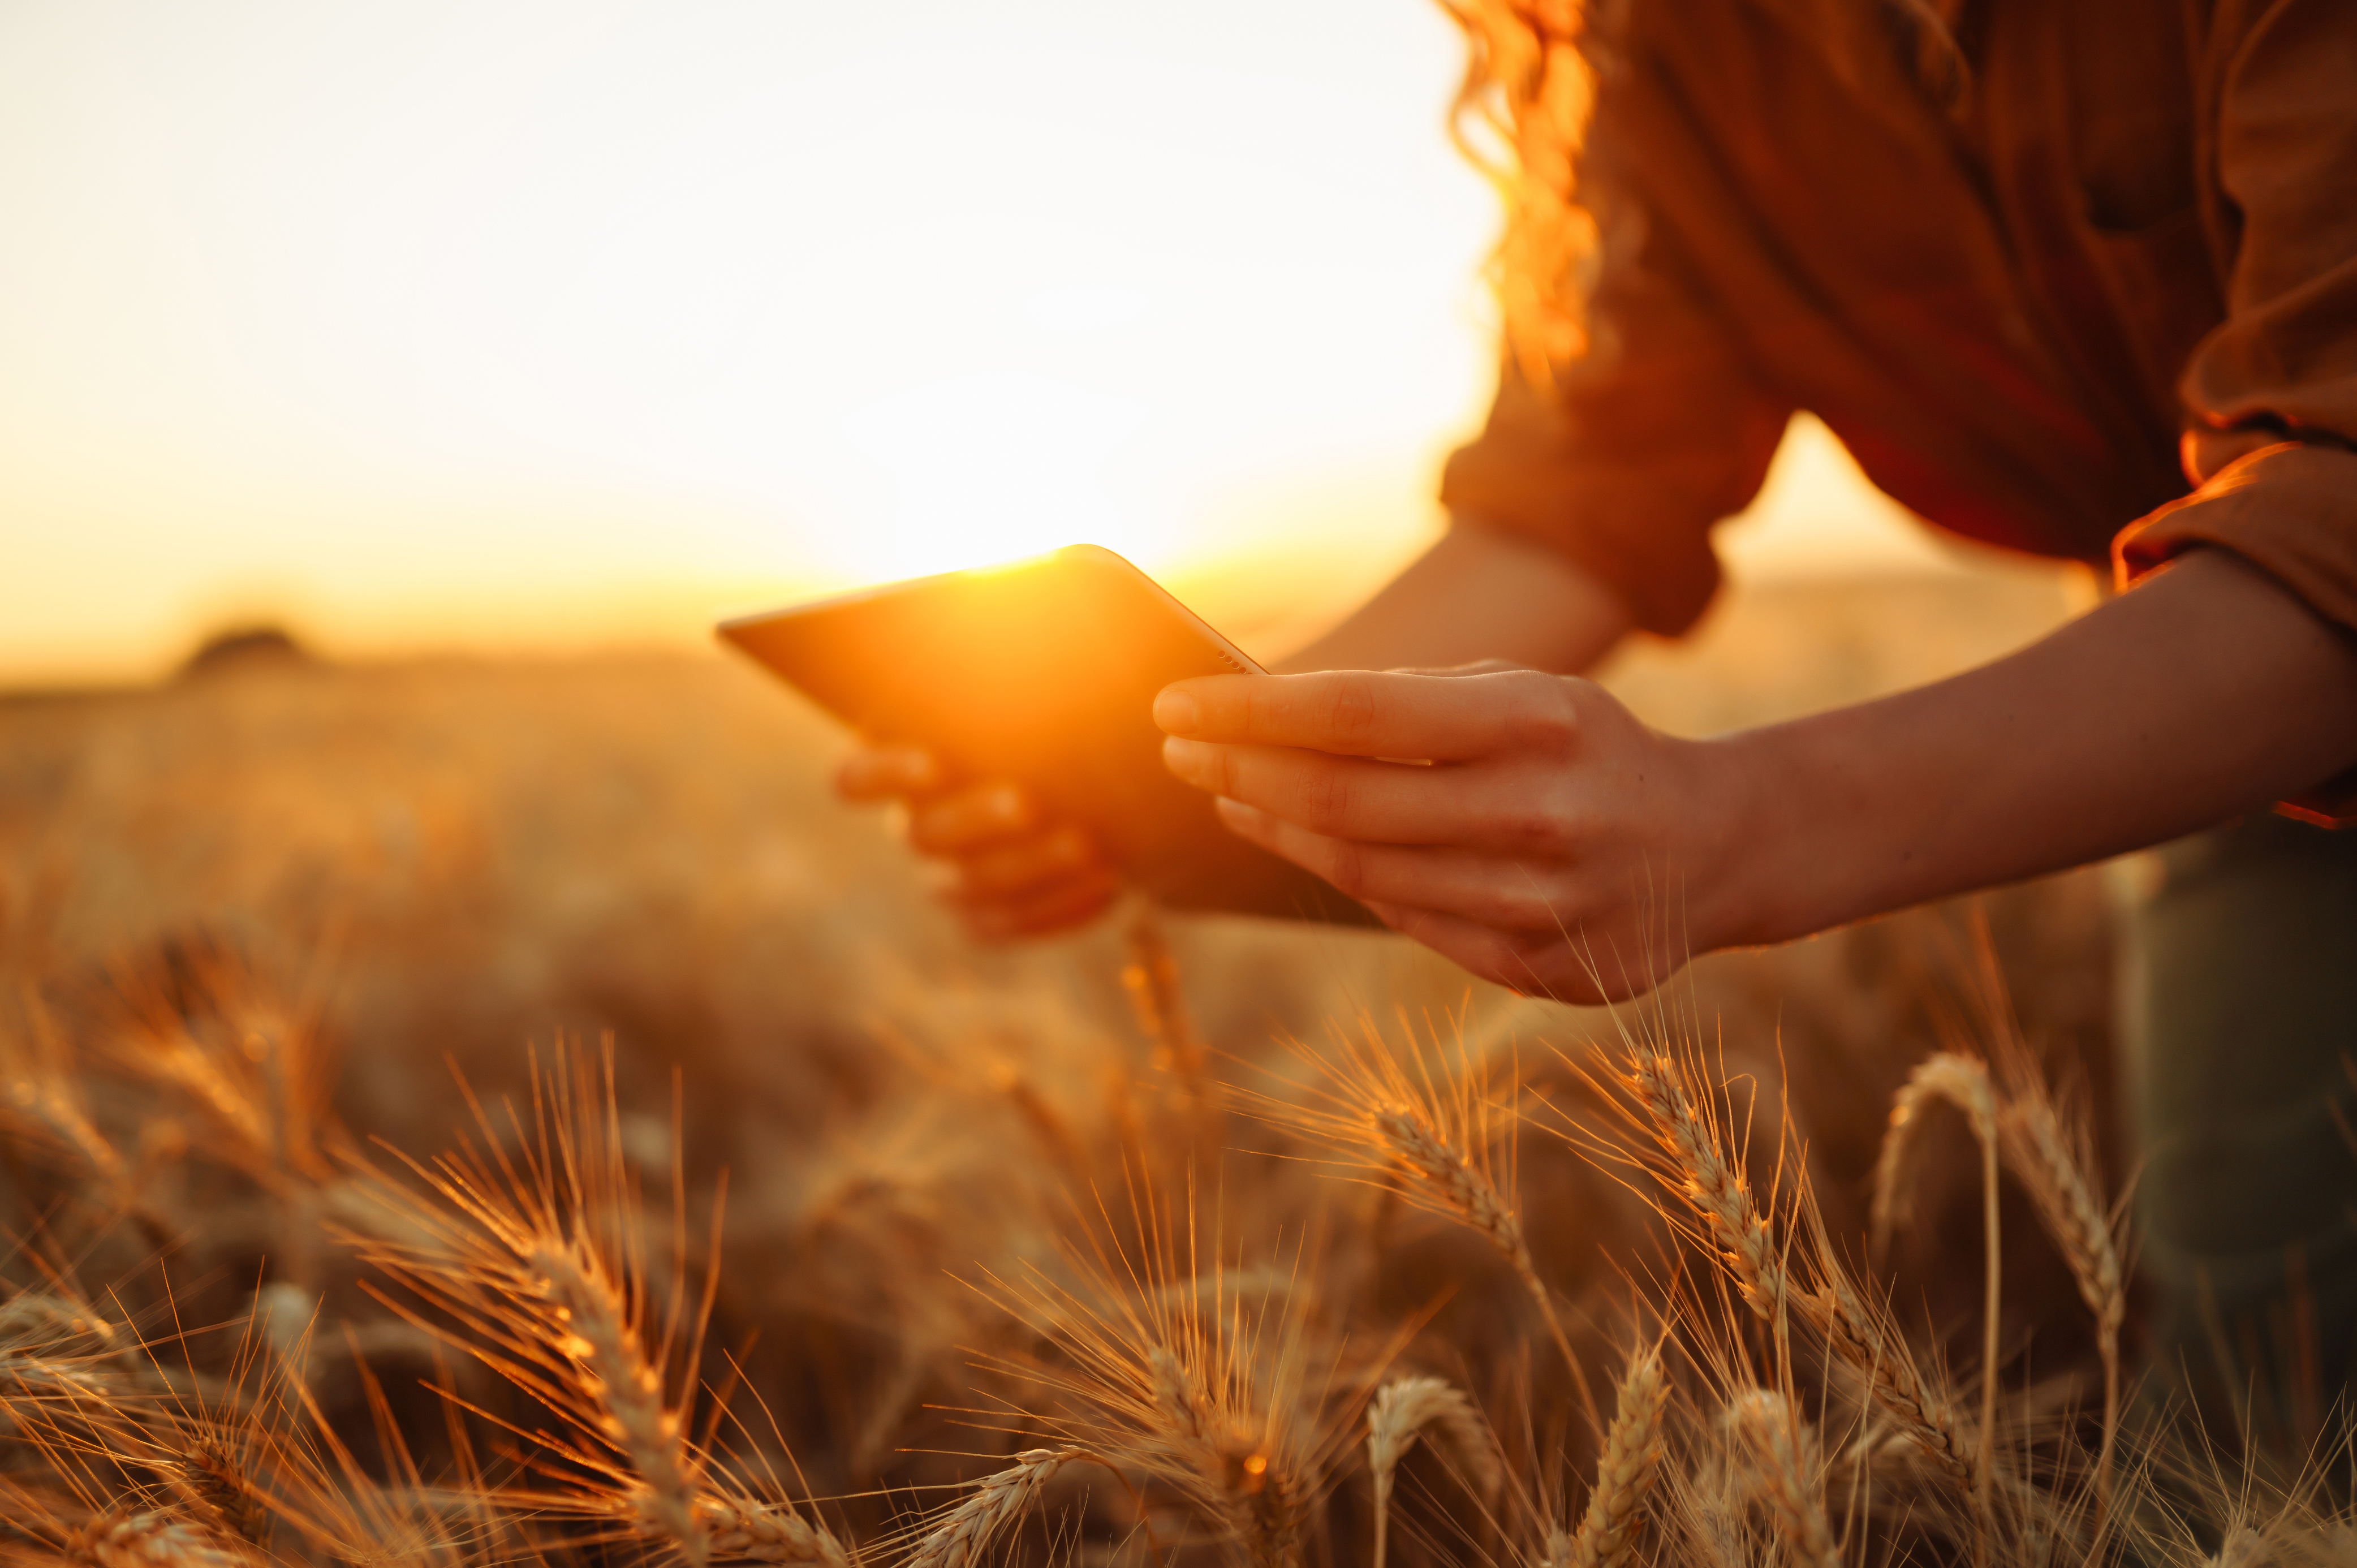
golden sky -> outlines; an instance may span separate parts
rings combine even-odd
[[[1440,130],[1460,55],[1430,0],[1207,0],[1157,6],[1078,0],[901,0],[896,5],[587,1],[10,0],[0,21],[0,683],[152,674],[222,621],[276,617],[339,652],[695,639],[716,608],[1094,540],[1223,601],[1217,562],[1258,559],[1297,597],[1355,593],[1430,535],[1437,461],[1477,419],[1491,381],[1489,313],[1476,277],[1496,208]],[[1929,560],[1821,435],[1787,449],[1770,520],[1736,533],[1739,570],[1800,560]]]

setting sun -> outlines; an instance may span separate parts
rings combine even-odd
[[[0,675],[35,681],[152,673],[220,623],[281,620],[333,652],[698,640],[716,608],[1099,542],[1209,595],[1211,608],[1250,621],[1330,613],[1431,535],[1437,462],[1477,420],[1491,384],[1493,333],[1478,272],[1498,220],[1491,193],[1442,135],[1462,44],[1425,0],[1113,10],[1074,3],[859,8],[502,5],[376,8],[254,2],[223,8],[32,4],[0,16],[0,189],[14,239],[0,255]]]
[[[1440,134],[1460,46],[1428,4],[1215,5],[1164,13],[1040,0],[996,7],[547,5],[324,7],[259,2],[222,8],[31,4],[0,16],[0,191],[16,237],[0,258],[0,495],[10,567],[0,581],[0,665],[21,678],[150,670],[217,620],[285,618],[331,649],[694,636],[716,604],[1009,557],[1092,538],[1163,569],[1276,534],[1346,493],[1360,538],[1378,552],[1428,527],[1434,464],[1479,411],[1491,356],[1476,272],[1495,220],[1489,193]]]

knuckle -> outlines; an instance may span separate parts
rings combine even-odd
[[[1499,837],[1515,848],[1549,859],[1568,854],[1576,846],[1579,835],[1574,823],[1554,800],[1541,800],[1509,808],[1499,822]]]
[[[1318,831],[1330,831],[1340,826],[1349,817],[1353,791],[1348,775],[1336,767],[1313,768],[1303,783],[1299,800],[1305,825]]]
[[[1238,797],[1241,773],[1237,750],[1233,747],[1222,746],[1212,748],[1211,755],[1211,768],[1213,793],[1232,799]]]
[[[1361,673],[1347,673],[1334,679],[1328,699],[1327,725],[1333,739],[1346,744],[1365,739],[1374,729],[1378,705],[1372,678]]]
[[[1570,747],[1578,732],[1577,705],[1568,682],[1539,671],[1522,671],[1504,678],[1512,683],[1512,708],[1510,726],[1514,741],[1522,746],[1558,753]]]
[[[1336,840],[1329,844],[1325,856],[1324,875],[1329,882],[1344,894],[1354,897],[1362,896],[1369,888],[1367,857],[1361,846],[1348,840]]]

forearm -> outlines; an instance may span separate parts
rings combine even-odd
[[[1563,556],[1509,533],[1461,522],[1339,628],[1275,664],[1281,673],[1350,669],[1444,668],[1493,659],[1563,673],[1584,669],[1602,655],[1631,626],[1628,613],[1608,589]]]
[[[2204,551],[2019,653],[1965,675],[1877,702],[1708,742],[1705,808],[1724,840],[1711,858],[1724,870],[1713,889],[1688,889],[1715,906],[1716,945],[1779,940],[1966,889],[1998,885],[2165,841],[2309,788],[2357,761],[2357,647],[2266,575],[2221,552]]]

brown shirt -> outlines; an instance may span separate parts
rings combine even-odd
[[[1587,355],[1548,399],[1508,376],[1484,433],[1449,461],[1442,497],[1452,511],[1549,542],[1617,590],[1647,629],[1674,635],[1699,616],[1718,582],[1708,531],[1750,499],[1792,410],[1812,410],[1839,435],[1877,485],[1936,525],[1992,543],[2141,572],[2200,543],[2230,548],[2283,581],[2327,619],[2357,631],[2357,0],[1967,0],[1958,35],[1973,72],[1961,109],[1936,104],[1893,49],[1872,51],[1846,82],[1775,0],[1633,0],[1598,88],[1580,187],[1602,235]]]

